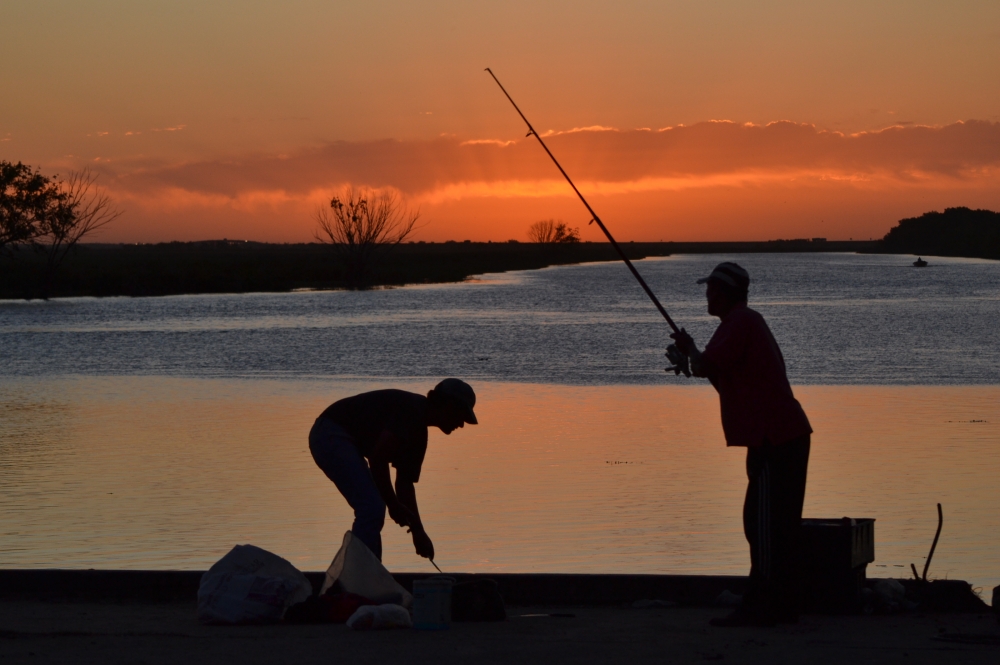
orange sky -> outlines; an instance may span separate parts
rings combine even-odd
[[[601,239],[588,217],[482,67],[491,66],[562,161],[590,202],[621,240],[766,239],[780,237],[879,238],[900,218],[957,205],[1000,208],[1000,2],[821,2],[545,2],[466,3],[454,1],[337,3],[297,0],[281,3],[94,0],[71,2],[6,2],[0,28],[0,158],[41,166],[49,174],[89,165],[127,213],[96,240],[147,241],[228,237],[275,241],[309,241],[316,207],[344,185],[395,188],[422,212],[421,239],[523,240],[532,221],[557,217],[582,228],[584,239]]]

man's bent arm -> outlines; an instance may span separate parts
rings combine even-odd
[[[370,461],[370,470],[377,489],[384,502],[391,512],[399,502],[398,498],[393,489],[389,468],[389,462],[373,458]]]
[[[402,504],[394,491],[389,469],[390,460],[397,444],[395,436],[388,430],[383,430],[376,444],[375,449],[369,459],[369,464],[374,482],[386,506],[393,521],[402,526],[408,525],[412,520],[407,507]]]
[[[711,380],[716,376],[716,369],[709,359],[705,358],[703,353],[693,345],[688,355],[691,362],[691,370],[693,375],[697,377],[708,378]]]
[[[414,484],[409,480],[401,478],[398,470],[397,470],[395,486],[395,495],[398,499],[400,503],[412,513],[414,520],[409,526],[413,529],[423,529],[419,514],[416,497]]]
[[[717,374],[716,369],[712,363],[703,357],[702,353],[695,344],[693,339],[684,328],[669,336],[676,341],[677,348],[688,357],[692,374],[698,377],[707,378],[714,383],[715,374]]]

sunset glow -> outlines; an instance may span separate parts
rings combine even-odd
[[[615,10],[588,3],[549,3],[529,20],[519,3],[474,8],[442,1],[422,12],[392,1],[345,9],[302,0],[279,12],[265,3],[247,3],[236,16],[222,6],[181,2],[136,6],[103,0],[58,12],[44,4],[19,3],[0,24],[0,54],[16,65],[0,72],[0,158],[38,165],[48,174],[90,167],[127,214],[94,240],[127,242],[232,238],[299,243],[313,238],[314,211],[345,185],[392,188],[422,213],[418,240],[524,240],[530,223],[552,217],[580,227],[583,240],[601,240],[587,214],[482,67],[491,65],[598,212],[622,240],[743,240],[819,236],[834,239],[881,237],[898,219],[952,206],[1000,209],[1000,8],[992,2],[908,3],[902,20],[894,2],[839,4],[835,17],[822,8],[774,1],[751,11],[741,3],[626,3]]]

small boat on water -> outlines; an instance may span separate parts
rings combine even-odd
[[[915,267],[926,267],[929,263],[925,261],[921,258],[923,257],[917,257],[919,258],[911,264]]]

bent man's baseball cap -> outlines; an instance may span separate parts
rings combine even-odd
[[[462,380],[455,378],[447,378],[438,383],[434,390],[437,393],[448,397],[455,401],[465,411],[464,416],[465,422],[471,424],[479,424],[473,409],[476,402],[476,396],[471,386]]]
[[[713,278],[729,285],[743,290],[747,290],[749,286],[750,280],[748,272],[736,263],[730,262],[724,262],[717,265],[709,276],[697,280],[697,284],[704,284]]]

